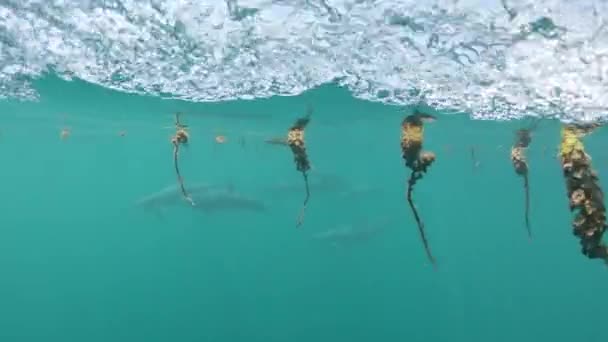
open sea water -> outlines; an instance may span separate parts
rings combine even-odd
[[[608,273],[603,261],[586,259],[573,232],[566,185],[557,153],[562,125],[572,122],[603,122],[608,116],[608,3],[604,1],[463,1],[327,0],[293,1],[7,0],[0,3],[0,133],[2,195],[0,199],[0,342],[91,342],[452,341],[605,341]],[[406,195],[409,173],[400,154],[401,122],[416,109],[435,115],[435,122],[425,123],[424,150],[435,152],[436,161],[416,185],[413,196],[437,264],[428,262]],[[305,131],[310,197],[302,227],[295,227],[306,189],[289,147],[267,143],[267,139],[286,138],[288,129],[309,110],[313,113]],[[528,151],[531,240],[525,231],[523,179],[515,173],[510,157],[516,130],[535,126]],[[583,140],[602,184],[608,184],[608,130],[601,126]],[[178,161],[186,190],[194,197],[194,207],[181,196],[174,166],[172,138],[176,111],[187,128],[190,140],[179,148]]]

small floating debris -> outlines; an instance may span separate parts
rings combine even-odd
[[[528,173],[529,169],[526,154],[527,149],[531,141],[531,129],[521,129],[516,132],[516,140],[511,149],[511,155],[510,157],[517,175],[523,177],[525,200],[525,210],[524,214],[525,224],[528,236],[531,240],[532,236],[529,219],[529,178]]]
[[[435,161],[436,157],[434,153],[429,151],[422,151],[422,146],[424,135],[424,131],[423,122],[434,122],[436,117],[416,111],[411,115],[407,116],[402,122],[401,129],[402,129],[401,140],[402,157],[405,161],[407,167],[412,170],[408,181],[407,198],[410,207],[414,215],[427,257],[432,264],[436,267],[436,262],[431,252],[426,236],[423,223],[419,215],[413,202],[412,195],[414,187],[417,181],[423,178],[423,176],[427,171],[431,164]]]
[[[602,259],[608,266],[608,247],[601,241],[606,230],[606,210],[604,204],[604,195],[600,185],[597,173],[592,167],[591,158],[586,152],[584,145],[581,139],[599,126],[598,124],[588,125],[581,125],[569,124],[562,127],[560,149],[559,154],[568,193],[570,212],[577,212],[572,225],[574,234],[580,239],[581,252],[590,259]]]
[[[62,140],[66,140],[71,134],[71,129],[67,127],[65,127],[61,129],[60,134],[60,139]]]
[[[66,119],[67,115],[65,114],[63,114],[61,119],[62,123],[62,125],[60,131],[59,136],[61,140],[67,140],[71,135],[71,128],[67,125],[66,124]]]
[[[180,145],[187,146],[189,139],[189,135],[187,131],[187,126],[180,122],[180,113],[175,113],[175,128],[176,130],[174,136],[170,139],[173,146],[173,155],[174,165],[177,177],[181,190],[183,196],[190,204],[195,205],[195,204],[191,197],[187,192],[185,188],[183,179],[180,172],[178,161],[178,157]]]
[[[227,142],[228,140],[226,136],[222,135],[217,135],[215,138],[215,142],[218,144],[223,144]]]

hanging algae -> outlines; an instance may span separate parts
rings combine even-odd
[[[424,135],[424,129],[423,125],[424,121],[434,121],[436,117],[416,111],[411,115],[407,116],[402,122],[401,130],[402,128],[401,142],[402,156],[405,161],[407,167],[412,170],[408,181],[407,198],[410,207],[414,215],[427,257],[431,263],[435,266],[435,259],[432,254],[425,234],[424,225],[417,211],[412,199],[412,192],[417,181],[420,180],[427,171],[428,167],[435,161],[435,153],[428,151],[422,151],[422,146]]]
[[[511,158],[516,174],[523,177],[525,200],[525,207],[524,216],[528,237],[532,239],[532,236],[529,219],[529,178],[528,173],[529,169],[526,155],[526,151],[531,141],[531,129],[521,129],[516,132],[516,140],[511,149]]]
[[[187,192],[185,188],[183,179],[181,175],[178,162],[178,158],[180,145],[188,146],[189,139],[189,135],[187,131],[187,126],[180,122],[180,113],[175,113],[175,134],[171,137],[171,142],[173,146],[173,156],[174,166],[177,177],[181,190],[183,196],[190,204],[195,205],[195,204],[191,197]]]
[[[516,131],[516,137],[514,145],[511,148],[511,153],[510,157],[517,175],[521,176],[523,180],[525,202],[524,219],[528,237],[531,239],[532,235],[529,218],[530,210],[529,169],[526,153],[532,139],[532,133],[538,126],[542,119],[541,117],[537,117],[527,128],[520,129]]]
[[[606,212],[603,192],[600,186],[598,176],[591,163],[591,158],[586,152],[581,139],[599,125],[570,125],[562,127],[559,156],[563,171],[570,203],[570,212],[577,212],[572,225],[574,235],[580,239],[582,253],[590,259],[601,259],[608,264],[608,248],[602,241],[603,235],[606,230]]]
[[[309,122],[312,114],[312,107],[309,106],[307,113],[304,117],[298,118],[289,130],[286,137],[277,137],[266,139],[265,143],[273,145],[285,146],[289,146],[292,152],[296,166],[296,168],[303,176],[305,187],[305,197],[299,214],[296,223],[296,227],[299,227],[303,224],[305,213],[310,196],[308,177],[308,172],[311,168],[305,145],[305,129]]]
[[[305,145],[305,129],[310,120],[311,113],[310,109],[305,117],[297,119],[294,125],[289,129],[286,142],[292,151],[297,170],[301,172],[304,180],[306,193],[301,210],[296,222],[296,227],[299,227],[303,224],[305,213],[310,196],[308,177],[307,173],[310,169],[310,164]]]

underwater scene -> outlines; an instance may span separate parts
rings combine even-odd
[[[608,1],[524,0],[4,0],[0,2],[0,140],[3,197],[0,201],[0,342],[118,342],[477,341],[605,341],[608,325],[603,311],[608,309],[608,240],[604,191],[608,184],[608,18]]]

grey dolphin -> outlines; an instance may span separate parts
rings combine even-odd
[[[338,244],[367,241],[375,237],[390,227],[394,220],[389,218],[385,218],[371,223],[366,220],[352,224],[344,224],[328,230],[314,234],[312,239],[330,242],[335,245]]]
[[[226,211],[237,210],[257,212],[263,212],[267,211],[267,207],[265,203],[261,201],[244,195],[234,191],[233,189],[211,189],[213,190],[197,193],[191,196],[196,204],[192,208],[207,213],[222,211]]]
[[[309,188],[311,192],[318,192],[322,193],[324,192],[333,193],[344,198],[352,198],[369,195],[373,195],[382,191],[379,188],[360,184],[354,185],[348,182],[343,178],[337,175],[317,173],[314,172],[309,175]],[[266,191],[275,194],[301,194],[304,188],[299,179],[298,181],[277,183],[268,187]]]
[[[168,186],[152,194],[146,196],[136,201],[136,205],[144,207],[161,207],[173,205],[183,199],[179,186],[174,184],[175,185]],[[202,184],[188,184],[186,188],[188,192],[192,195],[210,190],[217,186]]]
[[[220,211],[250,211],[261,212],[266,211],[267,207],[262,201],[249,197],[235,191],[232,185],[189,184],[186,188],[194,202],[194,206],[187,205],[192,209],[203,212],[208,213]],[[150,195],[144,197],[136,201],[136,205],[143,207],[146,210],[155,212],[157,215],[162,216],[162,211],[168,207],[182,203],[186,203],[183,198],[181,191],[178,185],[172,185]]]

